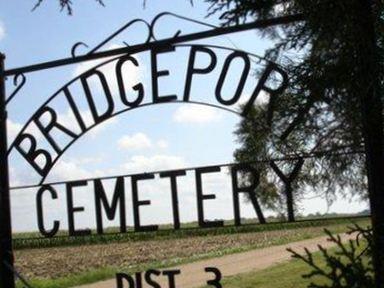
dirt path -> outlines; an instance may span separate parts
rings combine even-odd
[[[261,270],[273,265],[286,261],[290,259],[290,253],[285,250],[291,248],[297,251],[302,251],[305,247],[312,251],[318,250],[317,245],[320,244],[326,248],[334,245],[327,241],[327,237],[321,237],[319,238],[311,239],[284,245],[276,246],[244,252],[206,260],[199,261],[188,264],[180,265],[173,269],[181,269],[181,274],[176,276],[176,287],[188,288],[199,287],[206,285],[206,281],[214,278],[213,274],[206,274],[204,267],[214,267],[219,268],[224,278],[226,277],[248,272]],[[78,288],[117,288],[115,279],[77,287]],[[159,276],[158,278],[152,277],[163,287],[168,287],[168,278],[165,276]],[[341,237],[345,241],[354,237],[353,236],[343,234]],[[144,283],[143,287],[152,287]],[[129,287],[126,283],[124,287]]]

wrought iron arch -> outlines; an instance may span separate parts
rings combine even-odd
[[[132,108],[126,109],[117,113],[113,115],[114,116],[102,122],[105,122],[115,117],[128,112],[135,110],[139,108],[144,108],[153,106],[158,105],[184,104],[189,105],[189,104],[202,106],[209,107],[222,110],[243,118],[245,117],[240,112],[216,105],[208,103],[201,102],[195,101],[190,101],[186,102],[179,100],[163,103],[146,103],[142,105]],[[70,149],[75,142],[89,132],[101,123],[97,123],[90,126],[86,132],[82,133],[79,137],[74,139],[70,144],[63,149],[61,154],[53,161],[50,171],[52,170],[60,159],[62,155]],[[48,172],[41,180],[38,185],[44,185],[44,180],[48,177],[50,172]]]
[[[296,21],[301,21],[305,18],[303,14],[285,15],[275,18],[258,20],[250,23],[226,27],[219,27],[171,13],[166,12],[158,15],[150,22],[138,19],[129,22],[85,54],[77,55],[77,51],[80,46],[88,46],[83,42],[78,42],[72,48],[70,57],[9,69],[4,69],[4,57],[0,52],[0,115],[6,115],[6,106],[25,85],[26,80],[25,76],[29,73],[83,62],[111,57],[118,57],[109,61],[113,61],[121,57],[127,57],[145,51],[157,50],[166,47],[174,47],[178,45],[206,39],[212,37],[217,37],[253,29],[263,29],[277,25],[282,25]],[[0,213],[4,223],[0,228],[2,237],[0,250],[6,253],[0,253],[0,261],[6,265],[0,265],[0,278],[7,287],[14,287],[12,247],[12,235],[10,212],[8,168],[8,156],[15,147],[15,142],[8,148],[7,142],[6,121],[0,121],[1,126],[0,133],[1,143],[0,148],[1,160],[0,167],[3,172],[0,176],[1,190]],[[155,35],[155,26],[159,19],[167,15],[206,26],[208,30],[185,34],[179,30],[172,32],[170,37],[158,40]],[[147,26],[146,40],[141,43],[131,45],[106,51],[100,51],[104,45],[129,27],[140,22]],[[269,62],[262,76],[263,82],[260,89],[277,96],[286,88],[288,80],[287,76],[277,64]],[[265,84],[272,72],[279,72],[283,77],[282,85],[275,89]],[[13,76],[14,91],[6,100],[5,87],[5,78]],[[75,77],[45,101],[42,107],[47,104],[53,99],[65,88],[79,79]],[[37,150],[33,150],[31,158],[27,159],[24,154],[24,159],[30,163],[36,159]],[[20,132],[24,133],[38,111],[36,111]],[[84,122],[81,131],[85,133],[91,129],[82,129],[93,127],[102,122],[101,121],[87,128]],[[223,107],[215,107],[231,112],[240,114],[236,111],[232,111]],[[44,181],[52,167],[48,170],[40,184]],[[194,103],[202,105],[216,106],[208,103]],[[80,137],[75,137],[72,144]],[[65,152],[69,146],[60,151]],[[102,63],[92,69],[102,66]],[[223,102],[228,101],[222,97]],[[247,116],[243,113],[239,116]],[[119,115],[115,112],[114,116]],[[20,137],[19,133],[16,139]],[[31,139],[31,148],[33,144]],[[57,157],[56,161],[61,157]]]
[[[235,114],[240,117],[247,117],[247,115],[235,110],[222,106],[200,101],[194,101],[174,100],[170,102],[160,103],[147,103],[141,104],[135,107],[128,107],[113,113],[108,117],[100,122],[96,122],[85,128],[85,130],[68,142],[53,161],[47,173],[43,174],[41,179],[39,185],[43,184],[50,171],[65,152],[81,137],[98,125],[114,117],[131,110],[135,110],[138,108],[151,106],[157,104],[176,104],[187,103],[201,105],[211,107]],[[45,107],[73,83],[80,80],[85,75],[93,71],[98,71],[99,68],[116,61],[127,55],[123,54],[103,62],[82,73],[68,82],[59,89],[43,103],[25,124],[16,137],[13,143],[9,147],[7,154],[10,155],[11,151],[14,150],[15,146],[18,141],[19,137],[25,133],[32,122],[34,121],[41,111],[41,109]],[[257,58],[258,64],[264,62],[277,67],[278,64],[269,61],[255,54],[227,47],[215,45],[187,44],[179,44],[174,47],[201,47],[226,50],[229,51],[244,53],[253,58]]]

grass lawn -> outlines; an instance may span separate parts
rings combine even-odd
[[[235,276],[224,278],[222,281],[222,286],[226,288],[239,288],[237,287],[245,288],[307,288],[312,281],[318,285],[331,284],[323,277],[313,277],[310,279],[303,278],[302,275],[312,271],[312,268],[302,261],[300,260],[294,259],[289,261],[264,270],[251,273],[242,274]],[[325,268],[326,264],[321,252],[313,253],[313,258],[319,267]],[[331,254],[337,251],[337,248],[328,249]],[[361,246],[359,250],[364,249]],[[206,286],[203,288],[207,288],[211,286]]]
[[[268,269],[252,273],[243,274],[231,277],[225,278],[222,282],[223,287],[228,288],[303,288],[307,288],[312,280],[304,279],[300,276],[310,271],[310,269],[304,262],[297,260],[291,260],[289,262],[277,265]],[[324,266],[324,263],[319,253],[315,253],[315,259]],[[315,282],[318,283],[325,283],[324,281],[322,282]]]

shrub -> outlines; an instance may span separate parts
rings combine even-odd
[[[335,236],[329,230],[325,229],[325,233],[330,237],[327,239],[337,245],[336,252],[331,253],[320,245],[318,246],[322,257],[325,263],[325,267],[317,262],[310,251],[306,248],[304,256],[290,249],[287,250],[292,253],[292,257],[303,261],[311,267],[312,271],[302,276],[304,278],[313,280],[307,288],[370,288],[374,287],[374,274],[372,262],[372,250],[373,244],[372,229],[369,227],[363,228],[355,224],[355,226],[349,228],[348,234],[356,234],[356,239],[343,243],[339,235]]]

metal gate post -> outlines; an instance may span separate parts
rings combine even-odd
[[[11,216],[10,204],[9,185],[8,156],[7,158],[7,120],[5,88],[4,63],[5,56],[0,53],[0,262],[0,288],[15,288],[15,280],[13,270],[13,256],[12,239]]]
[[[361,103],[361,111],[365,145],[369,195],[372,221],[374,249],[373,254],[373,263],[375,274],[375,288],[384,288],[384,176],[384,152],[383,103],[380,93],[380,80],[378,74],[380,68],[378,62],[379,61],[377,33],[375,28],[374,1],[370,0],[360,0],[360,11],[362,30],[365,31],[365,40],[359,49],[361,60],[356,63],[359,67],[359,76],[362,81],[361,85],[366,86],[366,93],[361,93],[360,99]],[[367,75],[373,75],[368,78]]]

